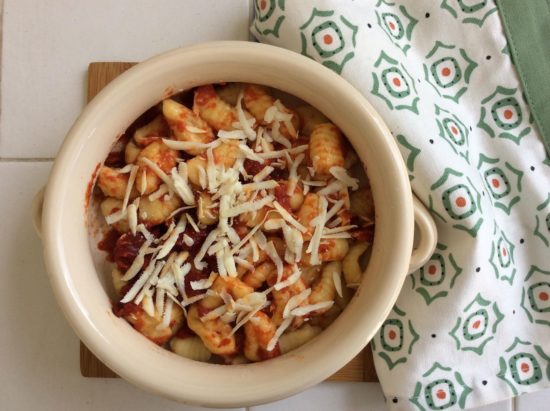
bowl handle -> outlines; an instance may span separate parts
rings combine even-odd
[[[37,192],[33,199],[32,204],[32,215],[33,225],[36,232],[39,237],[42,238],[42,213],[44,198],[45,186],[39,191]]]
[[[416,196],[413,195],[413,201],[415,225],[415,229],[417,232],[417,242],[412,252],[409,267],[409,274],[417,270],[429,260],[435,249],[437,242],[437,231],[435,223],[429,212]]]

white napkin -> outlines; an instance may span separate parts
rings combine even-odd
[[[494,2],[453,0],[437,1],[310,1],[255,0],[256,17],[250,30],[259,41],[301,52],[341,74],[365,95],[386,121],[398,143],[410,175],[413,190],[435,216],[439,234],[439,246],[429,262],[408,278],[394,309],[372,342],[377,372],[391,410],[451,410],[468,408],[548,387],[550,378],[550,162],[523,95]]]

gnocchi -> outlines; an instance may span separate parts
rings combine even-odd
[[[285,120],[280,122],[280,132],[286,139],[296,139],[298,136],[297,131],[299,127],[299,118],[296,113],[284,106],[273,97],[269,93],[266,88],[256,85],[248,84],[244,89],[244,104],[247,109],[256,119],[260,124],[274,126],[272,116],[269,112],[271,110],[277,114],[281,115]]]
[[[145,147],[154,141],[164,137],[168,136],[168,129],[167,125],[166,120],[162,115],[158,115],[156,118],[149,123],[141,127],[134,132],[133,140],[137,146],[141,147]]]
[[[177,140],[188,142],[192,142],[206,144],[214,140],[214,135],[209,125],[199,116],[185,106],[171,99],[163,100],[163,114]],[[194,155],[200,154],[206,150],[200,147],[189,147],[184,150],[189,154]]]
[[[334,321],[346,307],[362,279],[362,273],[374,231],[375,217],[374,201],[364,170],[340,129],[318,110],[269,88],[251,84],[229,83],[221,85],[206,85],[171,96],[154,106],[132,124],[115,144],[117,161],[108,161],[100,168],[93,199],[116,241],[104,247],[114,261],[111,276],[116,302],[113,311],[149,340],[187,359],[222,364],[241,364],[267,360],[289,352],[313,339]]]
[[[362,270],[360,266],[360,257],[368,250],[369,244],[365,242],[360,242],[353,245],[343,260],[343,270],[346,283],[348,287],[353,288],[357,288],[360,282],[362,274]]]
[[[338,128],[332,123],[322,123],[315,126],[311,132],[309,147],[309,153],[313,168],[318,175],[330,175],[330,169],[333,167],[343,167],[345,163],[344,154],[342,144],[342,134]]]
[[[205,121],[211,127],[216,130],[233,130],[234,128],[233,123],[238,122],[238,114],[236,108],[232,106],[219,97],[211,84],[206,86],[198,87],[195,92],[194,96],[193,111]]]
[[[212,354],[204,344],[200,338],[196,337],[180,338],[176,336],[170,342],[170,347],[173,352],[185,358],[198,361],[206,362],[211,358]]]

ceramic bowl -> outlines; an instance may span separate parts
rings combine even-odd
[[[119,375],[139,387],[182,402],[215,407],[240,407],[269,402],[292,395],[322,381],[341,368],[364,348],[385,319],[397,298],[407,273],[423,264],[435,248],[435,227],[426,210],[413,197],[406,169],[396,144],[383,120],[362,95],[342,78],[320,64],[295,53],[271,46],[245,42],[216,42],[170,51],[135,66],[114,80],[86,107],[69,132],[56,159],[42,200],[38,198],[35,208],[35,219],[43,240],[44,256],[51,284],[58,302],[68,321],[81,339],[97,357]],[[259,363],[227,366],[196,362],[182,358],[150,342],[123,320],[113,314],[104,275],[94,262],[87,212],[90,180],[96,169],[106,157],[116,137],[145,110],[172,93],[204,84],[222,82],[258,83],[276,88],[296,96],[322,111],[343,131],[368,169],[376,210],[376,226],[371,258],[360,287],[347,308],[334,323],[308,344],[278,358]],[[418,234],[414,251],[415,220]]]

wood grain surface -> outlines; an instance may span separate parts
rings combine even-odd
[[[372,352],[369,345],[362,352],[355,357],[343,368],[327,379],[329,381],[359,381],[374,382],[378,381],[374,366]],[[88,70],[88,101],[91,101],[96,94],[112,80],[120,74],[137,63],[127,62],[94,62],[89,65]],[[94,378],[113,378],[118,376],[100,361],[83,343],[80,343],[80,368],[82,376]]]

